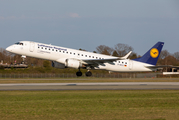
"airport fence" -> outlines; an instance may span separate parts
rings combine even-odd
[[[116,73],[106,74],[100,73],[96,73],[91,76],[89,77],[95,78],[153,78],[162,77],[166,77],[168,76],[164,76],[160,73]],[[67,73],[51,74],[47,73],[39,74],[23,74],[25,73],[19,74],[1,74],[0,72],[0,78],[77,78],[77,76],[73,73]],[[82,77],[86,78],[90,78],[88,77],[86,77],[84,73],[82,76]]]

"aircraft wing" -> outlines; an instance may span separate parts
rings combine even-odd
[[[108,63],[118,60],[117,58],[115,59],[91,59],[79,60],[82,61],[83,64],[90,64],[93,65],[91,64],[95,65],[104,63],[108,62]]]
[[[122,57],[111,58],[107,59],[85,59],[79,60],[87,64],[95,64],[108,62],[112,62],[118,60],[123,60],[127,59],[132,52],[131,50],[129,53]]]

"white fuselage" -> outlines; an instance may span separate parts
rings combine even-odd
[[[118,58],[116,57],[105,55],[89,52],[78,50],[68,48],[57,46],[46,44],[28,41],[20,41],[23,42],[23,45],[17,45],[15,44],[10,46],[5,50],[8,50],[10,52],[21,55],[26,56],[43,59],[47,60],[54,61],[64,64],[66,59],[73,59],[84,60],[95,59],[93,60],[100,59],[104,59]],[[99,64],[93,68],[96,69],[102,69],[110,71],[121,72],[137,72],[148,71],[153,71],[145,66],[152,66],[152,65],[136,61],[128,59],[124,59],[126,60],[118,60],[111,62],[106,62]]]

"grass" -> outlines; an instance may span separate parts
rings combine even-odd
[[[45,120],[47,119],[52,120],[56,119],[60,120],[85,120],[83,119],[90,120],[129,120],[127,119],[142,120],[144,119],[149,120],[175,120],[179,119],[179,90],[127,90],[125,91],[108,90],[104,91],[0,91],[0,120],[27,120],[32,119],[41,120]]]
[[[129,79],[120,79],[110,78],[112,79],[108,78],[95,78],[97,79],[93,78],[71,78],[67,79],[69,78],[61,79],[62,78],[56,79],[43,79],[39,78],[41,79],[0,79],[0,84],[15,83],[84,83],[101,82],[179,82],[179,78],[139,78],[133,79],[135,78]]]

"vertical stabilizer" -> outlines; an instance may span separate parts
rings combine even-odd
[[[164,44],[164,42],[159,42],[157,43],[148,51],[141,57],[136,59],[133,59],[133,60],[145,63],[147,63],[152,65],[156,65],[157,62],[159,57]]]

